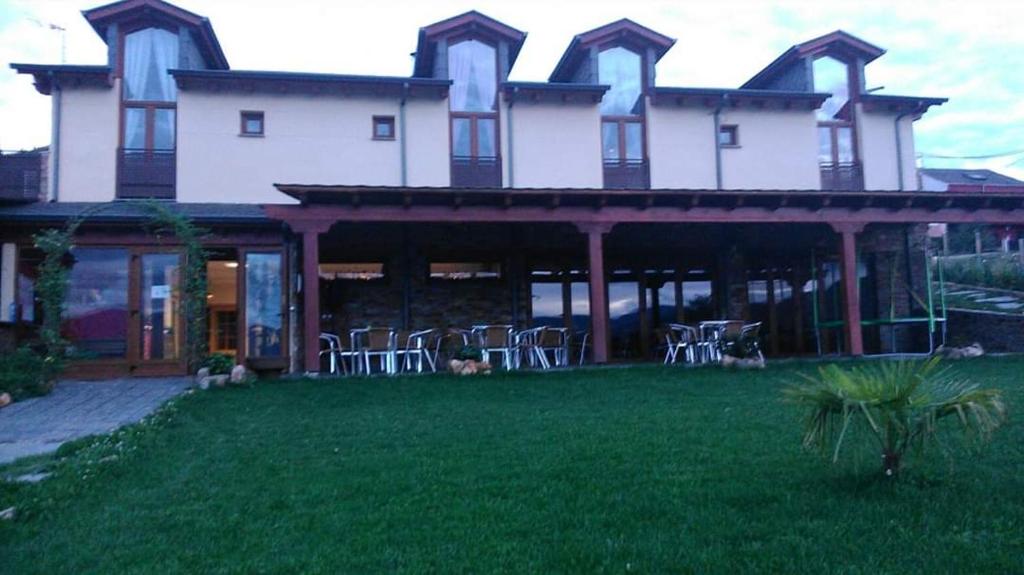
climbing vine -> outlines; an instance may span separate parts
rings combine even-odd
[[[88,218],[106,206],[102,205],[94,209],[87,210],[68,221],[64,227],[44,230],[33,237],[35,246],[45,254],[39,266],[35,289],[42,308],[42,322],[40,332],[40,343],[46,369],[44,376],[48,381],[60,373],[69,356],[70,345],[60,332],[74,259],[72,255],[75,233]],[[173,235],[182,244],[184,261],[181,271],[181,313],[186,332],[184,358],[189,370],[194,370],[206,356],[206,272],[207,254],[201,244],[208,231],[195,226],[189,218],[157,203],[146,203],[140,205],[150,218],[144,226],[159,238],[165,235]]]
[[[150,203],[144,205],[152,218],[151,225],[153,232],[158,238],[165,234],[174,235],[182,245],[184,258],[181,282],[182,289],[180,301],[182,316],[186,331],[184,359],[190,371],[194,371],[205,358],[207,353],[206,326],[206,299],[207,291],[206,268],[208,255],[202,244],[203,238],[209,234],[208,230],[195,226],[188,216],[172,211],[160,204]]]

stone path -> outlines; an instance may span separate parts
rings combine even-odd
[[[129,378],[101,381],[60,381],[50,395],[17,402],[0,410],[0,465],[22,457],[55,451],[64,442],[92,434],[108,433],[121,426],[139,421],[169,399],[181,393],[188,387],[190,379],[180,378]]]

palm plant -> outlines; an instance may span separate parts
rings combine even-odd
[[[910,448],[923,449],[927,441],[936,442],[939,421],[952,416],[967,437],[986,440],[1005,419],[1006,411],[1001,392],[994,389],[984,389],[939,367],[937,357],[923,362],[881,362],[845,369],[833,364],[821,367],[817,377],[804,376],[807,381],[787,387],[783,392],[787,401],[811,408],[806,421],[803,444],[808,448],[833,446],[833,462],[838,461],[840,451],[851,425],[861,419],[881,448],[883,473],[890,477],[898,474],[903,457]]]

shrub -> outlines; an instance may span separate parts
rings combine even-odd
[[[938,357],[924,362],[881,362],[861,367],[843,369],[833,364],[820,368],[817,377],[806,376],[807,382],[787,387],[783,393],[789,401],[809,408],[803,440],[804,447],[833,447],[833,462],[838,460],[840,450],[851,426],[860,423],[878,443],[881,451],[884,476],[898,475],[903,457],[911,447],[922,453],[927,442],[936,443],[939,422],[950,417],[959,422],[961,431],[969,438],[988,439],[993,431],[1005,420],[1006,411],[1000,390],[986,389],[938,368]]]
[[[8,355],[0,363],[0,393],[7,392],[15,399],[19,399],[46,394],[52,389],[53,383],[54,369],[45,358],[27,347],[23,347]]]
[[[211,375],[223,375],[230,374],[235,365],[235,360],[231,355],[220,353],[214,353],[207,356],[201,365],[209,369]]]

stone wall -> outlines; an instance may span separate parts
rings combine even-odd
[[[947,310],[948,323],[947,332],[948,344],[954,346],[961,346],[976,342],[980,343],[987,352],[1024,352],[1024,316],[982,311],[954,310]]]
[[[859,256],[871,265],[876,281],[877,318],[888,318],[891,312],[896,318],[925,317],[926,312],[907,291],[908,286],[922,301],[927,301],[925,269],[925,256],[926,226],[876,225],[867,228],[858,238]],[[896,328],[883,325],[877,328],[879,349],[871,351],[887,353],[925,350],[927,345],[927,328],[916,329]],[[908,235],[909,239],[909,271],[908,266]]]

